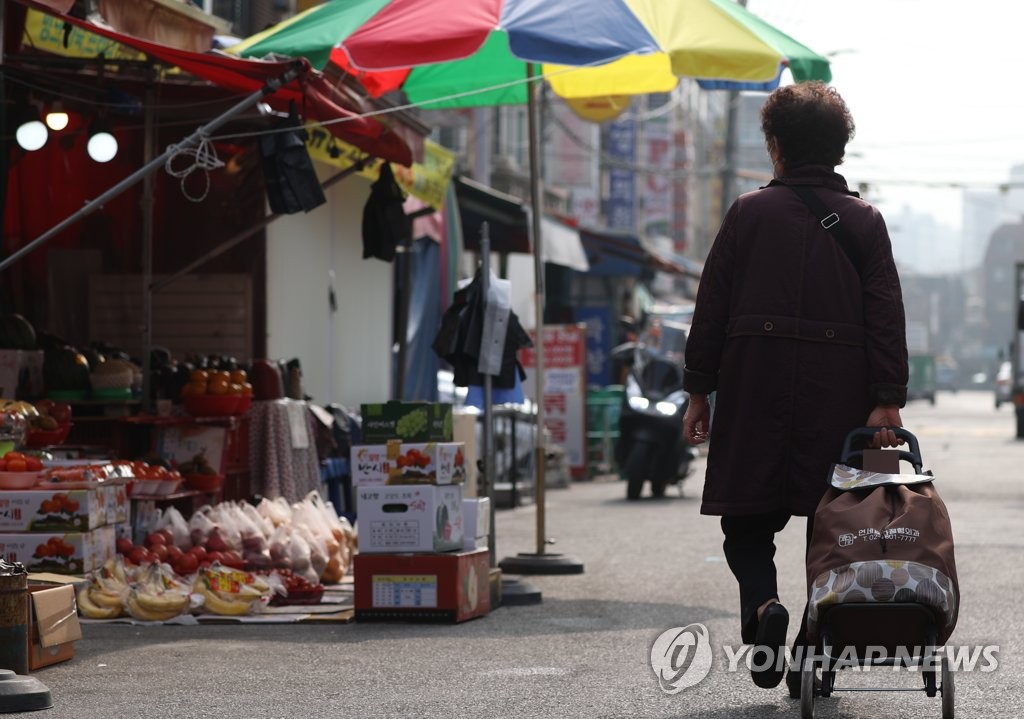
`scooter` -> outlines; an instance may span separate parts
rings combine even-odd
[[[629,366],[619,421],[619,436],[615,452],[620,474],[627,481],[627,500],[639,500],[645,481],[650,481],[652,497],[663,497],[669,484],[679,484],[693,471],[691,466],[698,453],[682,439],[682,421],[688,402],[688,396],[682,387],[682,359],[687,325],[661,321],[642,334],[638,341],[620,345],[613,350],[613,355]]]

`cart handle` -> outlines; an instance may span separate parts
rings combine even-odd
[[[852,430],[845,439],[840,460],[845,465],[852,459],[863,458],[863,449],[853,450],[854,441],[861,440],[870,441],[881,428],[877,427],[865,427]],[[898,450],[900,459],[909,462],[914,468],[917,473],[921,473],[923,465],[919,443],[915,435],[901,427],[888,428],[895,432],[897,437],[905,440],[909,446],[909,450]]]

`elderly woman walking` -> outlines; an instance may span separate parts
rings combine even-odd
[[[835,170],[855,129],[846,104],[835,90],[818,82],[781,87],[770,95],[761,111],[762,127],[776,178],[767,186],[738,198],[729,210],[705,264],[685,358],[684,387],[691,394],[683,429],[685,439],[695,445],[710,439],[701,513],[720,516],[727,562],[739,585],[742,642],[766,648],[774,660],[785,648],[789,616],[778,594],[774,538],[792,516],[808,517],[808,538],[815,508],[826,488],[826,475],[850,429],[864,426],[879,427],[875,446],[894,446],[899,442],[890,428],[902,425],[899,410],[905,404],[908,371],[904,313],[900,285],[885,224],[877,210],[858,196]],[[753,679],[762,688],[776,687],[782,680],[782,662],[754,662]],[[787,677],[791,695],[799,696],[799,671]],[[806,644],[806,609],[794,645]],[[713,423],[707,395],[716,393]]]

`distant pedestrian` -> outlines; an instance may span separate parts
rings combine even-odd
[[[792,516],[808,516],[808,538],[815,508],[825,489],[829,465],[838,459],[845,436],[855,427],[897,427],[906,398],[908,368],[902,295],[887,229],[880,213],[848,188],[845,178],[835,172],[855,131],[852,117],[840,94],[819,82],[781,87],[769,96],[760,115],[775,178],[768,186],[740,196],[730,208],[705,264],[685,356],[684,387],[691,395],[683,426],[685,440],[697,445],[711,438],[701,513],[721,516],[726,559],[739,584],[742,642],[770,648],[775,658],[785,647],[789,616],[778,597],[774,538]],[[773,688],[782,680],[781,663],[752,674],[757,686]],[[891,430],[881,429],[875,436],[877,446],[894,446],[899,442]],[[786,677],[791,696],[799,697],[799,670]],[[794,646],[806,645],[806,609]],[[708,395],[716,392],[713,424]]]

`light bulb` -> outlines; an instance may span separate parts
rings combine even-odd
[[[101,131],[91,135],[87,143],[87,151],[90,157],[95,161],[101,163],[105,163],[111,160],[117,153],[118,149],[118,145],[113,135],[105,131]]]
[[[48,113],[45,118],[46,125],[53,131],[59,131],[65,129],[69,123],[69,117],[67,113],[61,110],[55,110]]]
[[[47,141],[48,133],[45,125],[40,120],[32,120],[19,126],[16,132],[16,139],[19,146],[28,151],[34,151],[43,147]]]

